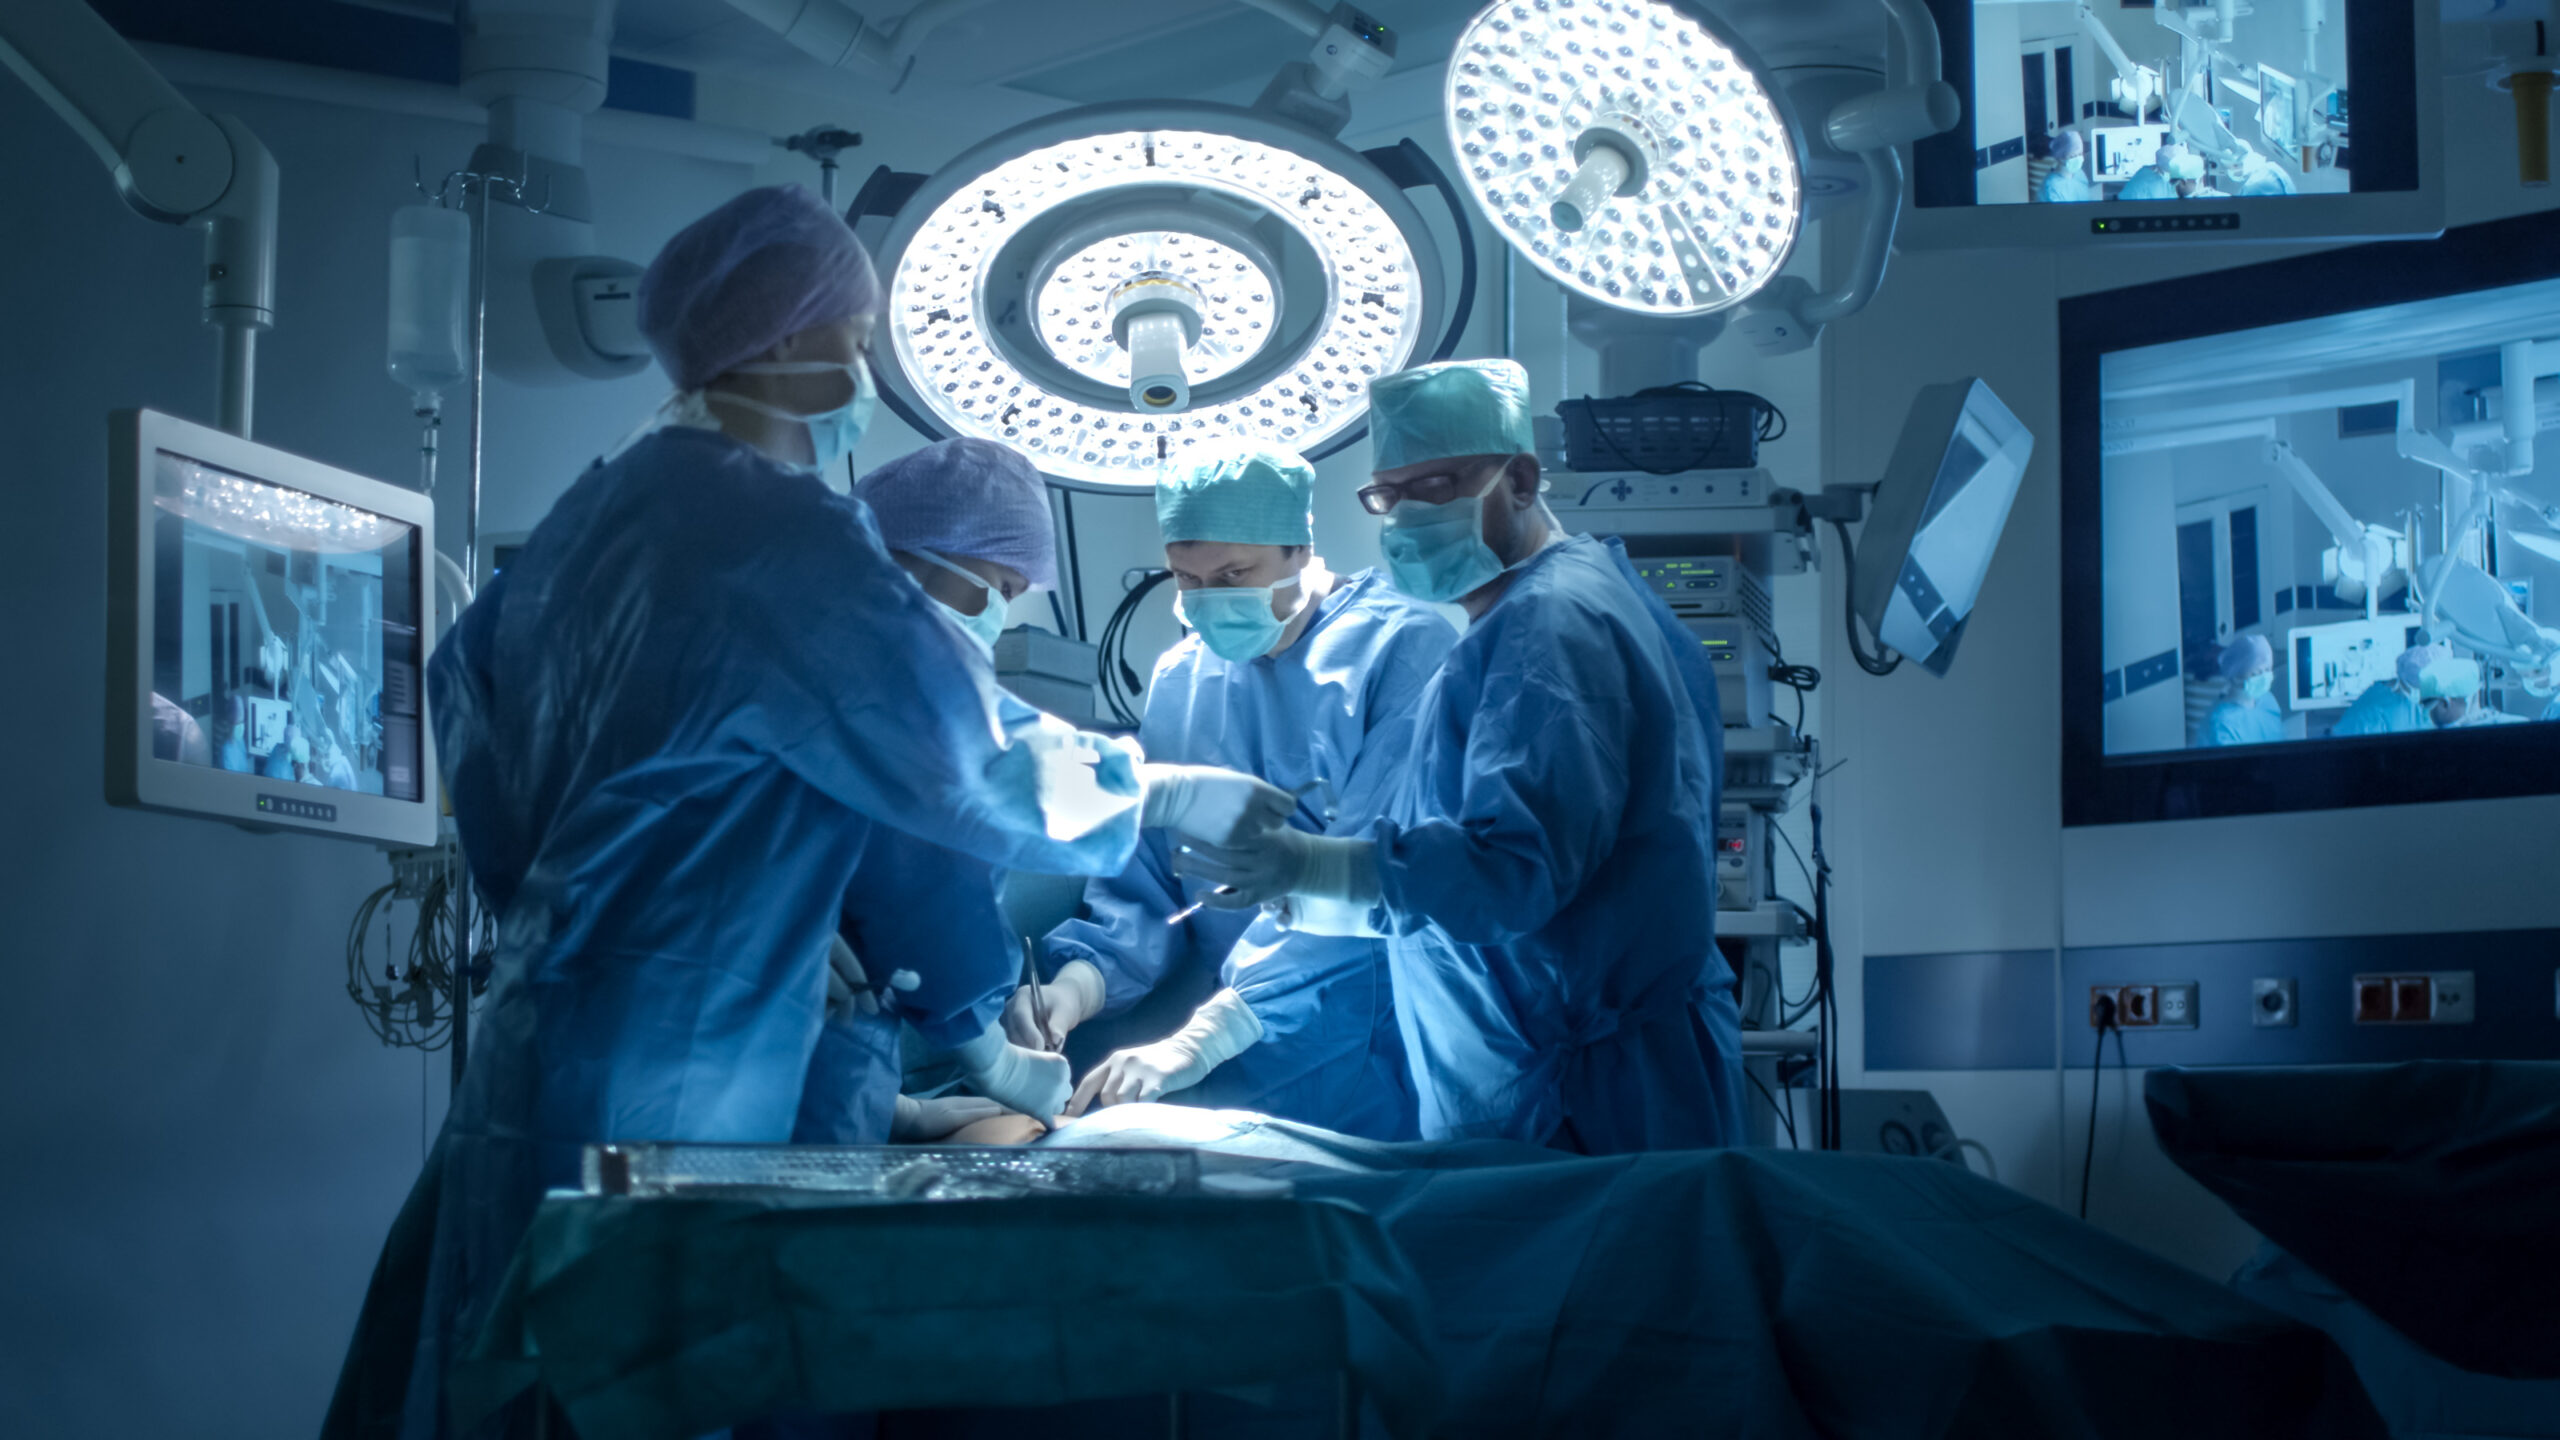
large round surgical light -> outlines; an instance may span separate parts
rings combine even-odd
[[[1800,167],[1792,133],[1772,93],[1734,43],[1665,0],[1502,0],[1478,16],[1461,37],[1449,68],[1446,111],[1461,173],[1479,204],[1520,253],[1560,284],[1618,309],[1667,316],[1702,315],[1735,306],[1779,275],[1798,233],[1802,206]]]
[[[1161,468],[1239,439],[1311,454],[1348,439],[1366,416],[1366,381],[1427,354],[1439,316],[1436,249],[1405,195],[1358,154],[1270,117],[1220,105],[1105,106],[1042,119],[982,145],[927,182],[901,210],[881,250],[888,278],[886,388],[927,426],[1011,444],[1060,481],[1107,489],[1152,487]]]

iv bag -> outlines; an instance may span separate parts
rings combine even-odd
[[[421,397],[438,394],[468,379],[471,223],[463,211],[428,205],[411,205],[394,210],[391,227],[388,346],[388,369],[393,380]]]

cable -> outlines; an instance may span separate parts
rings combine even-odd
[[[1852,656],[1865,673],[1881,677],[1893,674],[1904,658],[1879,642],[1877,655],[1871,657],[1864,647],[1857,628],[1857,609],[1855,599],[1855,550],[1845,522],[1834,519],[1832,523],[1842,551],[1844,573],[1844,626]],[[1893,655],[1889,661],[1882,657],[1887,654]]]
[[[1743,1070],[1745,1077],[1769,1104],[1785,1129],[1791,1149],[1801,1148],[1798,1139],[1796,1127],[1789,1107],[1781,1105],[1775,1094],[1746,1065]]]
[[[2092,1095],[2087,1132],[2078,1216],[2084,1222],[2087,1218],[2102,1074],[2103,1058],[2108,1030],[2115,1028],[2115,1002],[2112,996],[2100,995],[2096,1001],[2098,1027],[2092,1072]]]
[[[1128,661],[1126,647],[1135,614],[1145,598],[1173,577],[1169,570],[1147,570],[1136,584],[1129,587],[1103,628],[1097,642],[1097,674],[1106,707],[1121,725],[1135,728],[1141,721],[1145,681]]]
[[[1838,1068],[1839,1041],[1834,958],[1828,922],[1828,886],[1830,874],[1822,839],[1822,812],[1818,799],[1809,800],[1811,853],[1814,878],[1816,970],[1817,1059],[1820,1106],[1818,1149],[1839,1150],[1841,1135]]]

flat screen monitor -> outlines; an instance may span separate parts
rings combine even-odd
[[[2560,349],[2560,251],[2545,215],[2451,230],[2438,241],[2366,246],[2065,300],[2061,310],[2066,823],[2089,824],[2560,792],[2560,428]]]
[[[1915,146],[1904,245],[1947,248],[2433,236],[2442,226],[2436,8],[2413,0],[2259,0],[2254,4],[2137,4],[2119,0],[1927,0],[1943,36],[1946,78],[1965,96],[1960,126]]]
[[[111,417],[107,791],[111,803],[400,846],[433,845],[437,832],[435,771],[422,691],[434,540],[427,497],[167,415],[131,409]]]

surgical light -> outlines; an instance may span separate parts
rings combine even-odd
[[[1802,181],[1795,142],[1776,98],[1735,43],[1695,16],[1655,0],[1518,0],[1488,8],[1462,33],[1448,71],[1446,114],[1464,181],[1486,214],[1534,265],[1567,288],[1620,309],[1665,316],[1703,315],[1731,307],[1764,287],[1784,266],[1800,231]]]
[[[879,252],[888,281],[885,395],[927,433],[971,435],[1010,444],[1059,481],[1102,490],[1151,487],[1160,468],[1238,439],[1314,455],[1355,438],[1366,413],[1366,379],[1431,356],[1440,318],[1438,253],[1411,202],[1375,162],[1321,135],[1253,109],[1170,102],[1101,106],[1043,118],[986,142],[927,180],[900,207]]]

